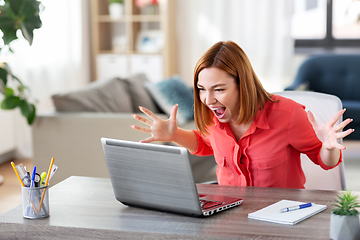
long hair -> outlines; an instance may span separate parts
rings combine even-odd
[[[265,90],[255,73],[247,56],[243,50],[235,42],[229,41],[222,41],[215,44],[206,51],[198,61],[194,70],[194,116],[197,129],[203,134],[208,134],[207,127],[213,124],[213,113],[206,105],[201,102],[199,95],[199,90],[197,86],[199,73],[205,68],[215,67],[224,70],[234,78],[239,89],[239,99],[233,99],[239,101],[239,113],[236,124],[245,124],[251,122],[255,117],[259,108],[263,109],[267,100],[272,101],[272,95]]]

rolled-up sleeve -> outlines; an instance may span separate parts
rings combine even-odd
[[[340,151],[340,156],[339,160],[337,164],[331,167],[332,166],[327,166],[322,160],[320,156],[320,151],[317,158],[318,162],[318,163],[322,169],[327,170],[337,167],[342,161],[343,157],[341,149]]]
[[[297,150],[307,155],[314,163],[318,165],[325,170],[331,169],[339,165],[342,160],[342,154],[341,152],[339,160],[336,165],[331,167],[326,165],[322,160],[320,156],[320,151],[322,146],[322,142],[318,139],[312,125],[308,119],[306,111],[304,111],[305,107],[301,105],[294,105],[294,109],[293,109],[291,117],[291,121],[289,121],[288,134],[289,143]]]
[[[208,156],[213,155],[213,150],[211,147],[210,143],[207,138],[201,136],[199,132],[200,131],[195,130],[191,130],[195,133],[197,140],[198,143],[197,148],[195,152],[190,152],[191,154],[201,156]]]

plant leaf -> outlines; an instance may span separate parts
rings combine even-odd
[[[24,23],[22,23],[20,24],[21,28],[21,31],[23,35],[24,38],[28,41],[30,45],[32,45],[33,39],[33,29],[29,28],[28,29]]]
[[[30,111],[28,102],[25,100],[21,100],[20,104],[20,108],[21,112],[24,117],[28,118]]]
[[[5,45],[6,45],[10,44],[13,40],[17,39],[16,33],[16,29],[2,29],[3,34],[3,38],[2,36]]]
[[[1,108],[4,109],[13,109],[17,107],[21,104],[21,101],[19,97],[12,95],[10,96],[5,96],[5,97],[2,102],[1,104]]]
[[[39,10],[40,2],[35,0],[14,0],[12,1],[5,1],[5,5],[1,7],[0,25],[0,29],[3,33],[3,38],[5,45],[9,45],[13,40],[17,39],[16,33],[18,29],[20,29],[24,37],[29,43],[31,45],[33,41],[33,33],[34,29],[41,28],[42,24],[39,14]]]
[[[351,191],[345,191],[347,192],[342,192],[342,194],[340,195],[338,195],[338,199],[334,201],[337,203],[333,205],[335,208],[331,211],[335,214],[339,215],[343,215],[352,216],[357,215],[360,213],[354,208],[359,207],[358,196],[356,195],[352,195]]]
[[[3,38],[2,36],[5,45],[7,45],[14,40],[17,39],[16,33],[17,29],[15,17],[10,7],[9,8],[9,3],[6,3],[1,9],[2,14],[0,16],[0,29],[3,33]]]
[[[33,30],[39,28],[43,25],[39,16],[39,2],[33,0],[31,1],[28,0],[23,2],[20,9],[19,10],[19,14],[21,14],[24,18],[22,22],[20,22],[19,29],[20,27],[22,33],[24,37],[29,43],[31,45],[32,45],[33,39]]]
[[[14,90],[8,87],[6,87],[5,90],[5,96],[9,96],[14,95]]]
[[[5,86],[7,83],[7,78],[8,74],[7,70],[1,67],[0,68],[0,78],[3,82]]]
[[[30,45],[32,45],[33,39],[33,33],[34,29],[39,28],[41,27],[42,23],[39,17],[33,17],[35,16],[27,18],[20,24],[20,28],[25,39],[28,41]]]
[[[17,30],[21,30],[22,34],[27,41],[32,45],[34,33],[33,34],[34,29],[38,29],[43,25],[39,15],[40,11],[40,2],[36,0],[3,0],[3,4],[0,5],[0,30],[3,34],[2,38],[5,45],[7,45],[10,51],[13,52],[9,45],[13,40],[17,39]],[[27,99],[22,99],[25,91],[28,87],[23,84],[16,76],[12,75],[10,68],[6,64],[0,68],[0,93],[4,93],[5,97],[0,105],[1,109],[12,109],[19,107],[23,116],[26,117],[30,126],[34,122],[36,115],[36,107],[28,102]],[[8,88],[7,84],[9,80],[15,80],[16,85],[13,89],[17,89],[16,94],[12,88]]]
[[[42,22],[39,16],[39,8],[40,2],[36,1],[32,2],[34,3],[28,2],[26,3],[28,3],[26,9],[25,7],[24,13],[23,13],[25,17],[24,21],[29,28],[30,26],[34,29],[37,29],[41,27],[42,26]]]
[[[15,29],[15,26],[13,20],[8,16],[0,15],[0,29]]]
[[[11,4],[10,2],[9,0],[8,2],[10,3],[10,5],[9,4],[11,10],[14,14],[19,15],[20,13],[21,6],[24,4],[24,0],[18,0],[16,1],[12,1],[11,0]]]
[[[34,121],[36,117],[36,107],[32,104],[30,104],[29,107],[29,114],[27,118],[29,126],[30,124],[31,126]]]

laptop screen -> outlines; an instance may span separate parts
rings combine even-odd
[[[115,196],[117,200],[127,205],[181,213],[181,214],[202,215],[198,194],[194,180],[188,156],[188,152],[185,148],[127,141],[103,138],[101,140]]]

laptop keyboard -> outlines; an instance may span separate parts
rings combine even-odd
[[[200,204],[202,209],[204,210],[220,205],[224,203],[222,202],[208,200],[200,199]]]

